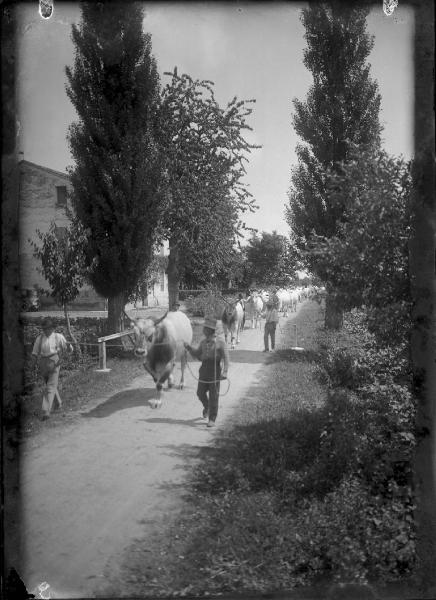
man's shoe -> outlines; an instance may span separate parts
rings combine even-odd
[[[203,413],[202,414],[203,418],[208,418],[208,411],[207,409],[203,409]]]
[[[215,422],[211,420],[210,419],[207,425],[208,428],[213,427],[215,426]]]
[[[269,352],[269,350],[268,349],[264,349],[263,352]]]

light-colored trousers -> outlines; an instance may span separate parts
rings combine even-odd
[[[48,358],[41,357],[39,366],[45,385],[43,393],[42,408],[44,415],[48,416],[51,412],[55,396],[57,399],[59,406],[61,406],[61,400],[57,389],[59,377],[60,366],[58,362]]]

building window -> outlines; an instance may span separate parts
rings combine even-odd
[[[67,190],[66,186],[56,186],[57,197],[56,198],[56,207],[61,208],[66,208],[67,206]]]
[[[165,291],[165,273],[162,269],[160,272],[160,289],[161,291]]]

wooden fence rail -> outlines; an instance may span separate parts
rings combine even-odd
[[[108,372],[111,370],[106,367],[106,341],[115,339],[120,338],[127,335],[131,335],[135,332],[132,328],[124,331],[105,336],[98,338],[99,362],[99,367],[96,371],[103,372]]]

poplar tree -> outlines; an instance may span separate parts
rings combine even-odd
[[[303,142],[297,146],[298,165],[293,169],[287,211],[287,221],[291,228],[293,241],[304,255],[309,269],[317,275],[322,276],[318,271],[316,253],[310,251],[312,233],[328,239],[335,234],[344,213],[346,199],[342,202],[330,202],[326,190],[326,179],[330,171],[340,173],[342,163],[347,163],[351,150],[357,147],[364,151],[379,148],[381,127],[379,121],[380,98],[377,83],[370,78],[370,65],[366,62],[373,46],[373,39],[366,31],[367,8],[336,1],[326,3],[312,4],[302,11],[302,21],[306,30],[305,37],[307,44],[304,54],[304,64],[312,72],[313,83],[304,102],[294,98],[293,126]],[[326,304],[326,328],[340,328],[342,320],[342,308],[335,300],[335,291],[330,281],[325,281],[328,293]]]
[[[155,60],[151,53],[151,37],[142,31],[143,9],[137,2],[112,3],[106,0],[97,3],[85,1],[81,6],[81,24],[72,26],[72,39],[75,46],[74,68],[66,67],[67,93],[78,114],[78,121],[70,126],[68,138],[75,164],[70,173],[73,190],[72,199],[74,208],[87,234],[86,253],[90,279],[97,292],[108,299],[108,331],[121,331],[124,306],[153,257],[153,245],[158,219],[160,170],[159,150],[155,140],[155,117],[159,99],[159,79]]]

